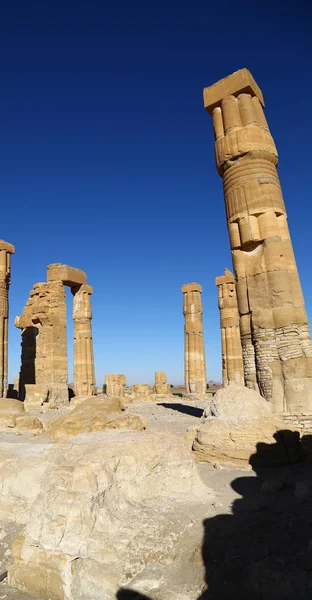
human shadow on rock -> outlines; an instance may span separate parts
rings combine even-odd
[[[276,444],[259,443],[255,454],[250,457],[250,462],[256,475],[252,474],[240,477],[232,481],[231,486],[241,497],[232,503],[232,513],[217,515],[204,521],[204,537],[202,553],[205,570],[206,589],[198,600],[295,600],[310,600],[312,596],[312,481],[311,464],[307,461],[299,462],[302,457],[302,450],[298,433],[286,430],[275,433]],[[307,445],[311,447],[311,440],[307,440]]]

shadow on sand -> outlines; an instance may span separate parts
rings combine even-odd
[[[312,436],[304,436],[300,444],[298,434],[290,431],[276,433],[276,444],[259,443],[255,454],[250,457],[250,463],[256,475],[246,475],[233,480],[230,487],[242,497],[233,502],[230,513],[217,515],[204,521],[204,536],[202,550],[202,555],[205,568],[205,586],[198,600],[304,600],[311,600],[312,594]],[[120,589],[117,594],[117,600],[154,600],[149,597],[128,589]],[[289,441],[287,465],[277,466],[281,456],[285,456],[285,446],[284,442],[287,437]],[[301,462],[298,452],[299,444],[302,451]]]
[[[200,418],[202,417],[204,410],[200,408],[193,406],[187,405],[180,403],[158,403],[159,406],[162,406],[169,409],[175,410],[181,413]]]

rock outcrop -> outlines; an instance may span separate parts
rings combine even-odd
[[[278,416],[272,413],[271,403],[267,402],[255,391],[232,383],[224,389],[220,389],[211,401],[209,407],[205,410],[201,426],[197,430],[196,437],[192,445],[198,460],[233,466],[245,466],[256,460],[258,466],[270,466],[292,462],[300,459],[300,448],[299,433],[294,430],[285,431],[284,421]]]
[[[43,427],[41,421],[36,416],[30,415],[25,412],[23,404],[21,401],[13,399],[0,398],[0,431],[9,429],[26,430],[41,430]]]
[[[98,396],[92,396],[80,402],[79,402],[72,411],[67,414],[59,416],[49,421],[47,425],[47,432],[53,439],[58,440],[84,433],[101,431],[105,429],[123,429],[144,430],[147,426],[144,420],[138,415],[132,414],[124,411],[120,398],[116,397]]]
[[[201,591],[203,574],[200,556],[202,519],[211,505],[213,495],[200,479],[187,443],[179,437],[163,433],[107,431],[99,433],[82,435],[59,443],[44,455],[47,466],[39,495],[34,503],[25,533],[13,545],[13,563],[9,570],[9,585],[42,600],[115,600],[118,587],[128,587],[161,600],[170,598],[195,599]]]

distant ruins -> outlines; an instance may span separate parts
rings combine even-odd
[[[262,396],[272,402],[275,412],[312,411],[312,345],[300,282],[288,228],[286,212],[276,167],[278,160],[276,148],[263,112],[264,101],[261,91],[247,69],[242,69],[204,89],[204,107],[212,115],[215,137],[215,153],[218,173],[223,179],[225,201],[236,286],[244,367],[245,386],[259,390]]]
[[[8,318],[9,310],[8,295],[10,284],[10,266],[11,254],[14,254],[15,250],[13,245],[3,240],[0,240],[0,397],[7,397],[8,383]]]
[[[202,318],[203,310],[201,298],[202,288],[198,283],[190,283],[182,286],[183,300],[183,313],[185,318],[184,335],[185,386],[188,393],[193,393],[202,394],[206,392],[207,384],[206,367]]]
[[[68,385],[67,345],[66,328],[66,299],[64,286],[70,286],[73,296],[74,342],[74,389],[75,395],[81,397],[95,395],[95,383],[93,349],[91,323],[92,315],[90,297],[93,289],[87,285],[86,275],[83,271],[61,264],[50,264],[47,269],[47,282],[35,284],[21,316],[16,317],[15,325],[22,330],[22,343],[21,368],[19,384],[19,397],[25,400],[29,406],[39,406],[46,402],[51,406],[68,403],[69,396]]]
[[[222,375],[223,385],[225,386],[231,383],[235,383],[244,386],[244,376],[242,350],[239,325],[239,316],[236,293],[234,275],[227,269],[224,270],[224,275],[216,278],[216,284],[218,288],[218,303],[220,311],[221,344],[222,354]]]
[[[106,394],[109,396],[113,396],[122,397],[125,395],[126,380],[126,376],[122,374],[107,374],[105,377]]]
[[[154,391],[156,394],[163,395],[170,393],[170,386],[167,381],[167,377],[165,372],[155,372],[155,378]]]

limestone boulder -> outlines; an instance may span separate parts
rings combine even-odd
[[[6,398],[0,398],[0,431],[4,431],[8,429],[27,430],[42,430],[43,426],[40,420],[36,416],[29,415],[25,412],[23,403],[18,400]]]
[[[233,384],[223,389],[220,389],[210,402],[204,413],[201,425],[197,429],[193,447],[198,460],[232,466],[245,466],[249,464],[256,466],[273,466],[295,462],[301,458],[301,452],[299,434],[295,429],[289,428],[286,432],[284,422],[279,416],[272,414],[270,404],[256,392],[247,388]]]
[[[29,438],[25,440],[22,436],[17,437],[8,435],[8,439],[0,442],[0,519],[2,523],[14,523],[18,525],[25,525],[28,521],[32,504],[36,499],[40,491],[40,487],[48,465],[45,459],[46,454],[46,450],[52,446],[52,442],[43,442],[41,438]]]
[[[13,546],[13,563],[9,569],[9,584],[34,598],[58,600],[115,600],[119,588],[128,587],[148,596],[162,600],[177,598],[184,600],[196,600],[202,588],[203,570],[200,558],[203,519],[213,502],[213,493],[204,485],[197,472],[192,454],[187,443],[180,437],[158,432],[106,431],[81,435],[56,444],[46,455],[48,465],[39,495],[34,503],[24,536],[16,540]]]
[[[203,418],[216,417],[229,420],[258,419],[271,417],[272,413],[271,404],[264,399],[258,392],[236,384],[232,384],[224,388],[220,388],[214,396],[209,399],[209,403],[203,414]]]
[[[49,421],[47,425],[47,431],[50,437],[56,440],[60,440],[83,433],[95,432],[107,429],[125,429],[144,430],[147,426],[145,421],[138,415],[132,414],[124,411],[120,397],[96,396],[91,397],[79,402],[72,411],[67,414],[59,416]]]

